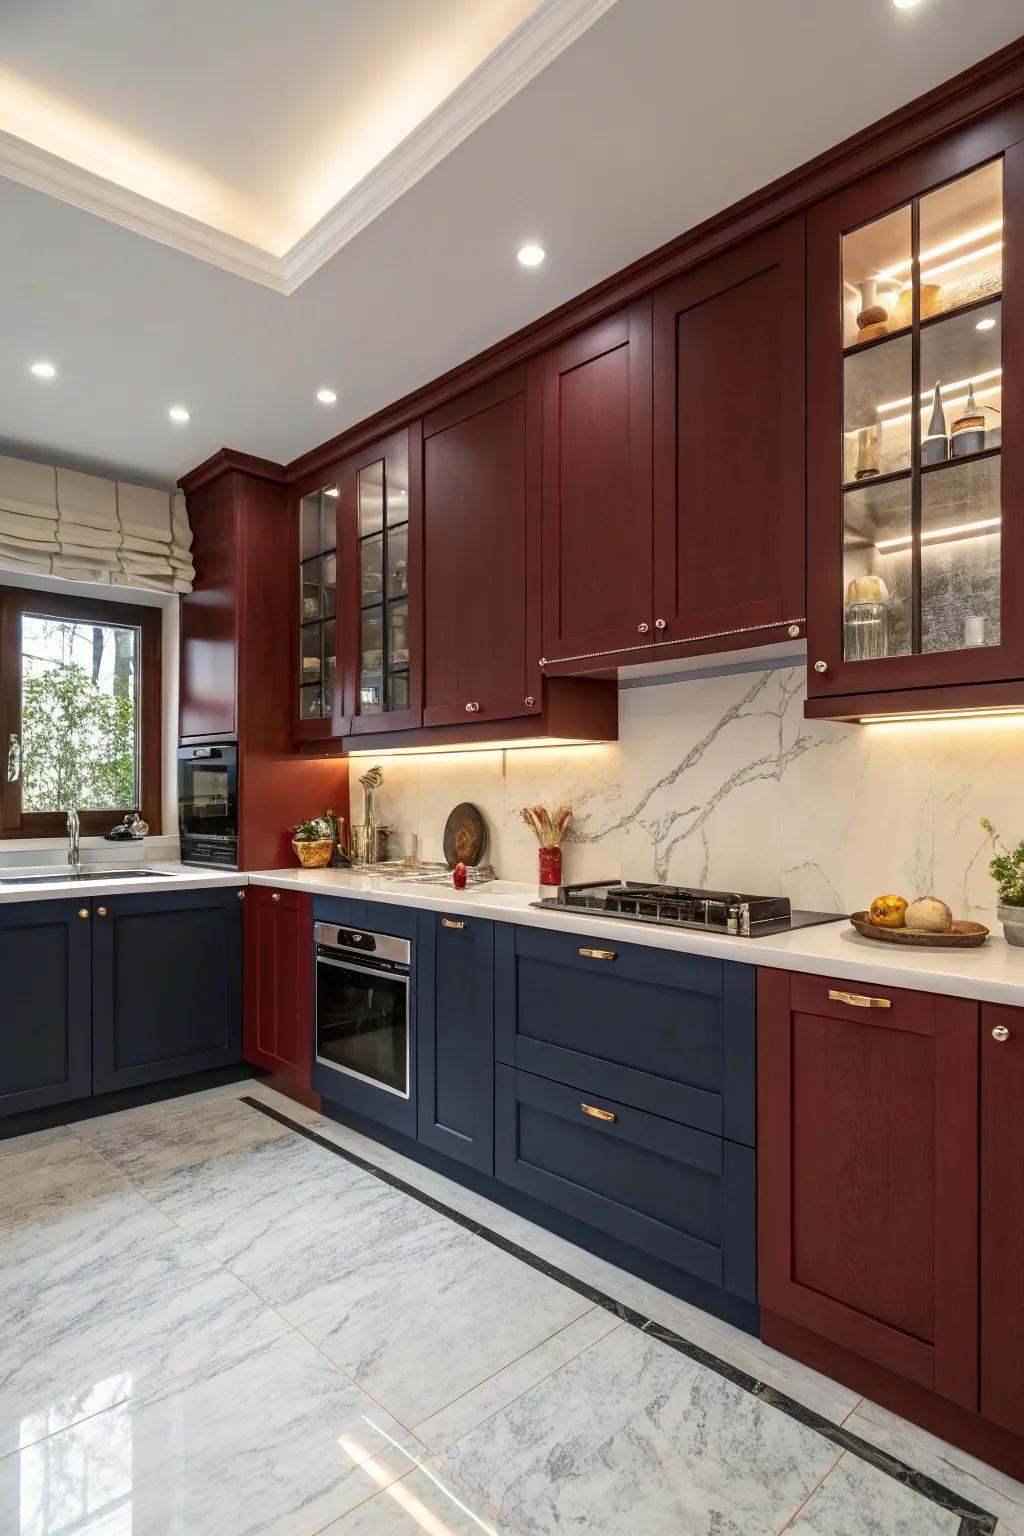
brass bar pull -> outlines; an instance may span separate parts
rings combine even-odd
[[[840,990],[829,990],[828,995],[829,1000],[844,1003],[852,1006],[864,1008],[890,1008],[892,1004],[890,999],[882,997],[856,994]]]
[[[601,1121],[613,1123],[617,1121],[617,1114],[582,1101],[579,1106],[581,1111],[585,1114]]]
[[[446,928],[457,930],[463,930],[465,927],[465,922],[460,920],[455,920],[446,918],[442,918],[442,926]]]
[[[605,961],[614,961],[617,952],[606,950],[593,948],[581,947],[578,952],[581,957]]]

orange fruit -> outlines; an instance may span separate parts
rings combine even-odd
[[[877,898],[871,903],[870,918],[875,925],[890,928],[900,928],[905,926],[905,916],[908,904],[904,897],[893,894],[887,894]]]

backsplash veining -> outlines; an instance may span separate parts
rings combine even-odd
[[[1011,721],[928,723],[867,727],[804,720],[804,666],[678,680],[620,692],[620,741],[613,745],[379,758],[385,779],[378,793],[378,814],[405,836],[415,833],[420,858],[441,859],[441,833],[449,811],[463,799],[476,803],[489,823],[488,857],[503,879],[536,880],[536,843],[517,813],[526,803],[571,801],[575,824],[565,847],[565,877],[572,881],[617,876],[789,896],[796,906],[842,911],[863,907],[880,891],[941,895],[960,916],[993,919],[996,893],[987,872],[988,845],[978,817],[988,815],[1010,841],[1024,836],[1024,798],[1020,790],[1024,725]],[[358,780],[366,759],[352,762],[352,811],[362,805]]]

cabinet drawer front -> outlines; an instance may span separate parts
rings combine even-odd
[[[713,1285],[724,1285],[751,1300],[754,1296],[754,1153],[596,1094],[588,1084],[568,1086],[498,1065],[496,1072],[495,1174],[502,1181],[642,1251]]]
[[[653,1114],[754,1144],[754,980],[739,966],[727,986],[725,967],[718,961],[519,927],[510,959],[508,938],[499,954],[497,1058],[506,1064],[565,1083],[585,1080],[591,1088]]]

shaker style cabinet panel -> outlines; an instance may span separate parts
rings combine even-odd
[[[93,1024],[93,1086],[96,1093],[124,1087],[132,1087],[239,1061],[242,1044],[242,904],[234,887],[135,895],[110,895],[93,900],[92,1020]]]
[[[981,1414],[1019,1435],[1024,1435],[1024,1186],[1024,1009],[984,1004],[982,1011],[981,1069]]]
[[[978,1007],[969,1001],[761,969],[758,980],[759,1301],[763,1309],[970,1410],[978,1405]]]
[[[654,639],[663,642],[713,639],[701,648],[726,649],[784,639],[789,624],[802,621],[805,613],[804,489],[805,401],[804,318],[804,223],[802,215],[701,265],[654,293]]]
[[[494,924],[483,919],[420,911],[418,921],[418,1141],[489,1175],[493,1170],[494,971]]]
[[[429,726],[507,719],[541,710],[539,605],[540,431],[539,361],[534,361],[498,377],[430,413],[423,421],[424,665],[423,724]]]
[[[313,1048],[313,966],[311,898],[294,891],[280,891],[249,885],[244,895],[244,1059],[310,1088]]]
[[[958,696],[934,696],[937,708],[986,702],[969,687],[1024,679],[1024,522],[1017,513],[1024,500],[1024,355],[1024,143],[999,144],[1010,126],[984,134],[966,132],[924,150],[817,206],[808,216],[809,713],[827,715],[832,697],[860,698],[860,708],[838,707],[841,716],[886,712],[886,694],[901,692],[895,708],[927,708],[928,695],[913,699],[912,690],[968,687]]]
[[[543,653],[548,662],[586,658],[588,653],[633,647],[653,638],[652,581],[651,397],[652,393],[651,302],[647,297],[624,311],[587,328],[546,352],[543,359]]]
[[[0,1117],[89,1096],[92,1082],[91,1037],[91,903],[59,900],[0,905]]]

